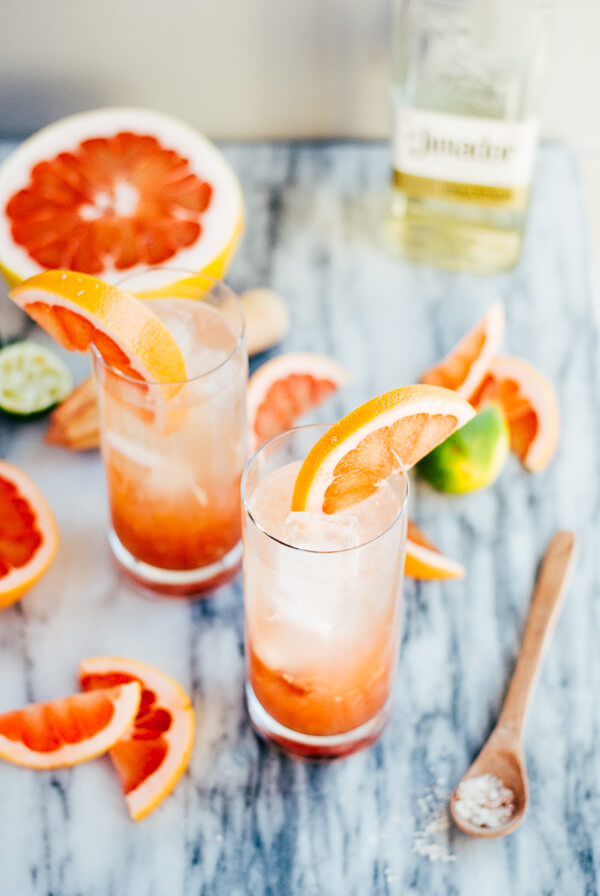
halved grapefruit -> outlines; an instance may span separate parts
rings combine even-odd
[[[350,380],[350,375],[342,365],[327,357],[315,354],[298,352],[278,355],[259,367],[249,380],[247,390],[247,412],[251,452],[255,450],[268,439],[281,433],[292,427],[299,417],[322,402]]]
[[[530,364],[518,358],[496,357],[491,363],[484,379],[473,400],[476,407],[480,409],[492,403],[500,403],[509,425],[511,448],[530,472],[538,472],[547,466],[555,451],[558,440],[560,421],[559,405],[554,388],[546,378]]]
[[[32,480],[20,468],[0,460],[0,609],[5,608],[19,599],[47,570],[55,557],[59,540],[58,531],[53,514],[44,497]]]
[[[0,715],[0,758],[33,769],[49,769],[71,766],[91,759],[105,752],[115,744],[131,724],[138,711],[141,695],[140,685],[136,682],[103,689],[89,694],[77,694],[44,703],[37,703]]]
[[[70,271],[50,270],[34,276],[10,290],[10,298],[28,314],[58,342],[69,350],[85,351],[93,345],[108,364],[135,379],[168,383],[178,383],[186,379],[186,368],[184,358],[174,337],[157,315],[144,303],[120,289],[93,276]]]
[[[135,820],[143,819],[170,794],[189,764],[194,737],[194,712],[189,698],[177,682],[159,670],[140,661],[108,656],[83,659],[80,665],[79,674],[81,686],[87,692],[129,682],[138,682],[143,689],[139,711],[130,727],[110,750],[110,756],[120,778],[131,817]]]
[[[97,275],[112,282],[150,266],[165,265],[222,278],[232,257],[243,226],[243,199],[237,178],[221,153],[206,139],[186,124],[155,111],[132,108],[106,108],[71,116],[46,127],[20,145],[0,168],[0,268],[11,285],[44,270],[62,268]]]
[[[459,578],[464,577],[466,571],[463,565],[442,554],[429,540],[414,522],[409,518],[408,522],[405,563],[404,572],[406,576],[424,580]]]
[[[398,468],[397,457],[407,469],[475,415],[472,406],[452,391],[435,386],[410,385],[396,389],[372,399],[353,411],[329,429],[313,447],[303,462],[296,480],[292,501],[292,511],[334,513],[365,499]]]
[[[502,303],[498,302],[491,306],[487,313],[459,342],[440,363],[424,373],[421,377],[422,383],[444,387],[454,390],[465,399],[470,400],[480,385],[500,345],[504,330],[504,309]]]

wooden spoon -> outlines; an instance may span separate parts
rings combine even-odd
[[[450,811],[455,824],[467,834],[478,837],[492,838],[506,835],[514,831],[522,821],[528,806],[529,792],[523,750],[523,733],[530,702],[540,671],[544,655],[559,615],[566,590],[574,556],[575,537],[572,531],[560,531],[552,539],[546,551],[536,583],[519,657],[498,722],[480,753],[454,790],[450,803]],[[514,793],[514,810],[505,825],[493,828],[472,824],[456,811],[457,790],[462,782],[486,774],[495,775]]]

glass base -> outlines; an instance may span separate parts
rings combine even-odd
[[[388,721],[391,710],[391,694],[382,708],[373,718],[361,726],[350,731],[340,734],[325,736],[307,735],[283,726],[270,716],[260,703],[250,683],[246,681],[245,688],[247,708],[250,720],[255,731],[262,739],[276,746],[288,755],[314,760],[330,760],[344,757],[369,746],[376,741]]]
[[[109,545],[120,569],[138,585],[155,593],[167,596],[188,598],[203,597],[204,593],[226,583],[235,577],[240,568],[242,555],[242,542],[238,542],[220,561],[200,568],[182,571],[159,568],[138,560],[125,548],[118,538],[113,528],[109,526],[108,535]]]

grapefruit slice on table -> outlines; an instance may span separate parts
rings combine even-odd
[[[14,763],[35,769],[50,769],[71,766],[91,759],[105,752],[114,745],[129,727],[136,715],[140,703],[141,689],[138,683],[131,683],[84,694],[77,694],[44,703],[37,703],[0,715],[0,757]]]
[[[166,326],[144,303],[120,289],[92,276],[69,271],[51,270],[32,277],[10,290],[10,298],[26,312],[62,346],[70,350],[85,351],[93,345],[108,364],[130,377],[147,381],[176,383],[186,379],[185,361],[176,341]]]
[[[40,490],[26,474],[15,466],[0,460],[0,609],[8,606],[20,598],[47,570],[55,557],[59,540],[58,529],[52,512]]]
[[[257,369],[248,382],[247,393],[247,412],[251,451],[255,450],[267,440],[290,429],[300,416],[321,403],[350,380],[350,375],[341,364],[327,357],[311,353],[287,353],[272,358]]]
[[[48,269],[65,268],[103,277],[112,282],[144,268],[161,265],[223,277],[232,257],[243,226],[243,199],[237,178],[220,151],[196,131],[178,120],[150,110],[130,108],[106,108],[71,116],[46,127],[21,144],[0,168],[0,267],[11,284]]]
[[[443,555],[429,540],[414,522],[409,519],[407,533],[406,551],[404,572],[406,576],[419,579],[444,579],[465,577],[465,568],[461,564]]]
[[[313,447],[303,462],[296,480],[292,501],[292,510],[331,513],[341,510],[365,499],[398,468],[396,456],[407,469],[474,416],[475,411],[466,401],[449,390],[427,385],[412,385],[396,389],[372,399],[353,411],[330,428]]]
[[[555,391],[550,382],[530,364],[518,358],[500,357],[494,358],[482,383],[473,400],[478,410],[495,401],[500,404],[506,416],[510,433],[511,448],[530,472],[538,472],[548,464],[556,449],[560,424],[559,406]]]
[[[137,660],[106,656],[83,659],[80,665],[79,676],[82,689],[89,691],[127,682],[137,682],[141,685],[142,695],[139,710],[132,724],[110,751],[110,756],[120,778],[131,817],[135,820],[140,820],[149,814],[174,788],[188,766],[194,739],[194,713],[189,698],[176,681],[153,667]]]
[[[504,309],[502,303],[498,302],[491,306],[486,315],[469,331],[440,363],[424,373],[421,377],[421,383],[440,386],[454,390],[465,399],[470,400],[480,385],[500,345],[504,330]]]

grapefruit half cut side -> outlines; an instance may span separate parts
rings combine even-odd
[[[151,266],[165,265],[222,278],[233,255],[243,224],[243,202],[238,180],[226,160],[213,144],[188,125],[161,113],[135,108],[105,108],[67,117],[39,131],[19,146],[0,168],[0,267],[11,285],[44,270],[62,268],[100,276],[112,283]]]
[[[52,512],[46,500],[34,482],[20,468],[0,460],[0,610],[16,601],[40,579],[50,566],[55,556],[59,541],[58,529]]]

